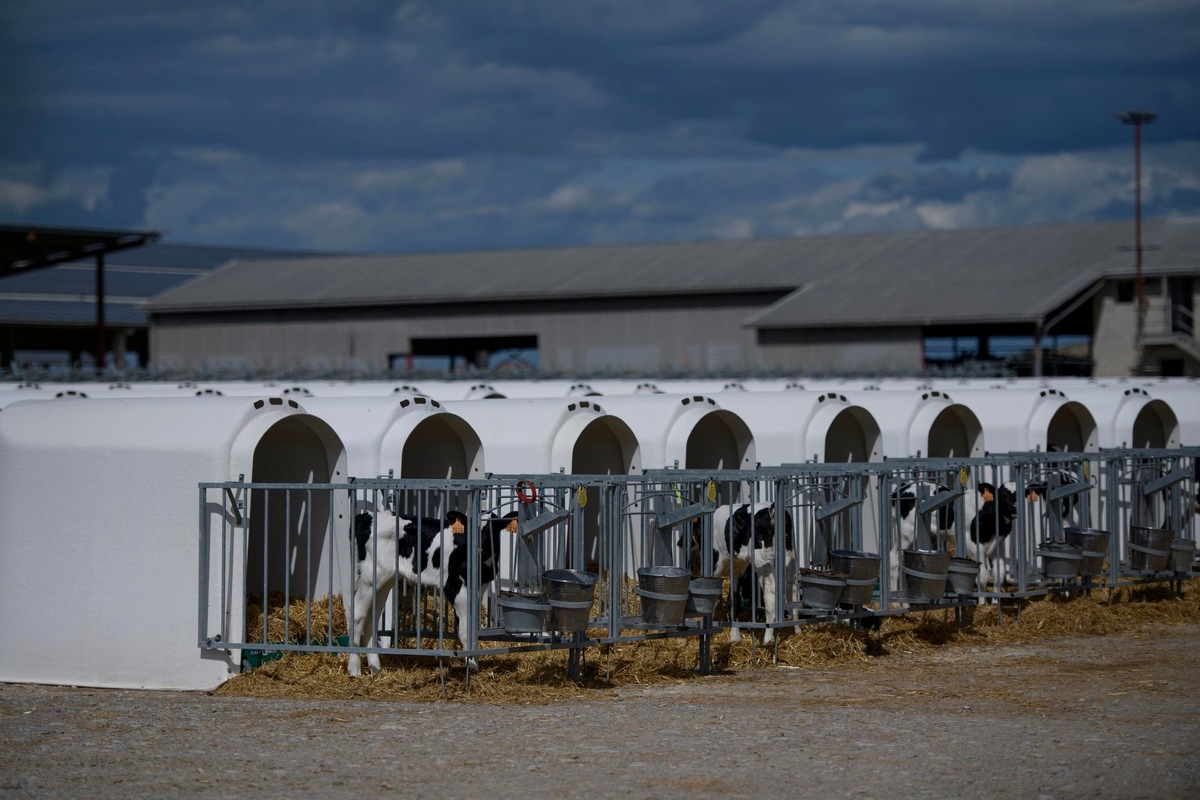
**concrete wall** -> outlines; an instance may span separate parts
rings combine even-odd
[[[155,364],[188,370],[211,368],[282,370],[294,368],[329,369],[350,366],[381,371],[389,366],[389,357],[410,352],[413,339],[503,336],[537,336],[539,368],[548,371],[573,372],[620,371],[689,373],[800,370],[847,372],[920,370],[923,344],[919,328],[892,329],[880,328],[827,331],[765,331],[760,334],[742,324],[749,315],[771,301],[771,296],[743,295],[725,297],[668,298],[574,303],[531,303],[502,307],[478,305],[307,311],[226,316],[180,315],[156,320],[150,338]]]
[[[540,369],[571,372],[613,369],[711,371],[742,369],[757,363],[754,331],[742,327],[741,321],[775,296],[748,296],[645,299],[607,301],[527,303],[510,305],[416,306],[397,309],[244,314],[234,317],[182,315],[155,321],[150,342],[155,362],[194,370],[211,363],[267,369],[294,367],[332,367],[355,362],[372,369],[388,368],[390,356],[410,352],[412,339],[485,336],[537,336]]]
[[[1137,361],[1137,353],[1135,341],[1136,327],[1136,304],[1132,302],[1117,302],[1117,282],[1107,282],[1094,299],[1095,331],[1093,341],[1094,376],[1099,378],[1129,375],[1134,374]]]

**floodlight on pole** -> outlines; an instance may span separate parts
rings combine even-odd
[[[1114,115],[1124,124],[1134,126],[1135,175],[1135,298],[1140,318],[1140,313],[1143,306],[1142,268],[1143,250],[1141,238],[1141,200],[1140,155],[1141,126],[1152,123],[1157,117],[1157,112],[1130,111]]]

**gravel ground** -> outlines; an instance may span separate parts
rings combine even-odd
[[[0,685],[0,797],[13,798],[174,796],[260,798],[319,796],[639,798],[770,797],[786,794],[830,800],[861,797],[936,798],[1196,798],[1200,787],[1200,628],[1176,625],[1117,636],[1056,639],[1029,645],[892,655],[863,668],[844,670],[769,668],[654,687],[616,690],[612,695],[553,705],[267,700],[185,693]]]

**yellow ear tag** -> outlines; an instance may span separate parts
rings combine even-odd
[[[1081,471],[1085,481],[1090,481],[1090,462],[1086,460],[1082,462],[1082,467]]]
[[[576,499],[576,503],[579,508],[583,508],[586,507],[588,501],[588,497],[586,489],[583,485],[577,486]]]
[[[706,490],[707,499],[711,502],[715,502],[717,498],[717,488],[714,480],[710,480],[707,485]]]
[[[964,488],[968,486],[969,480],[969,470],[965,467],[960,469],[959,477],[960,485]]]

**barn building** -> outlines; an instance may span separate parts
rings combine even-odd
[[[986,362],[1005,341],[1026,341],[1031,374],[1044,374],[1043,344],[1060,337],[1081,343],[1080,359],[1095,376],[1200,374],[1200,348],[1193,323],[1200,272],[1200,222],[1145,222],[1142,281],[1136,281],[1132,226],[1125,222],[774,239],[391,255],[351,255],[237,261],[159,295],[146,304],[155,360],[201,370],[217,362],[259,371],[326,370],[353,363],[384,372],[422,366],[497,368],[506,360],[552,374],[656,374],[820,372],[829,374],[918,373],[929,363],[931,342],[955,342],[955,349]],[[1140,322],[1135,296],[1146,298]]]
[[[313,254],[290,251],[162,243],[156,231],[66,228],[31,225],[0,225],[0,371],[26,368],[69,370],[103,361],[122,371],[143,367],[149,363],[149,320],[141,305],[154,296],[236,260],[291,257]]]

